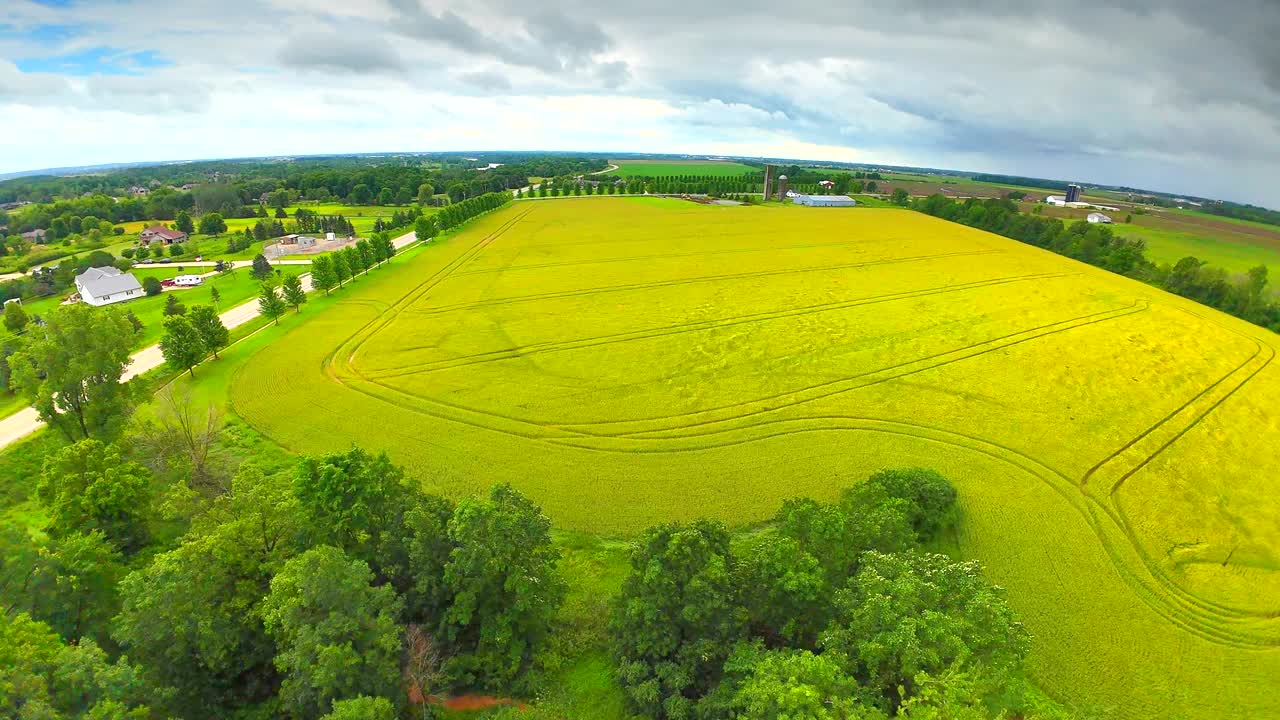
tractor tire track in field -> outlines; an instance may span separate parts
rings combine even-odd
[[[726,418],[706,420],[675,427],[606,434],[586,430],[619,426],[618,422],[559,425],[525,420],[456,405],[391,388],[363,377],[352,361],[359,347],[417,300],[481,254],[485,248],[523,218],[527,212],[507,222],[395,301],[392,306],[347,338],[342,345],[349,350],[342,362],[345,378],[334,367],[335,350],[322,361],[331,378],[360,393],[414,412],[510,435],[593,451],[616,452],[676,452],[667,445],[697,438],[699,446],[687,450],[721,446],[710,442],[716,438],[747,432],[755,433],[772,425],[832,421],[830,417],[791,420],[760,418],[764,414],[979,356],[1051,334],[1123,317],[1147,309],[1139,304],[1048,325],[1075,324],[1036,334],[1033,329],[1011,334],[1003,345],[993,339],[973,346],[997,344],[959,357],[942,358],[965,350],[957,349],[855,376],[870,382],[827,391]],[[897,435],[942,442],[930,433],[968,439],[951,443],[1002,460],[1044,481],[1083,514],[1118,573],[1146,605],[1178,627],[1215,643],[1252,649],[1280,646],[1280,637],[1274,637],[1274,618],[1261,618],[1213,606],[1179,588],[1147,561],[1141,545],[1129,529],[1079,489],[1088,481],[1069,482],[1065,475],[1016,450],[956,432],[897,422]],[[1126,478],[1172,444],[1270,364],[1275,352],[1268,344],[1269,358],[1128,474]],[[780,432],[722,443],[740,444],[798,432],[837,431],[867,428],[819,427]],[[877,379],[869,374],[902,367],[904,372]],[[887,261],[898,262],[961,255],[986,254],[974,252]],[[913,370],[906,367],[935,357],[942,361]],[[1126,446],[1140,445],[1145,437],[1160,432],[1152,428]],[[453,308],[481,306],[534,298],[515,298]],[[630,288],[604,288],[571,294],[592,294]],[[687,417],[711,411],[702,411],[656,419]],[[1212,386],[1188,401],[1188,405],[1212,390]],[[695,279],[657,285],[682,284],[704,280]],[[799,269],[799,273],[834,268]],[[1239,368],[1213,385],[1217,386],[1236,372]],[[895,423],[867,418],[865,422]],[[761,400],[735,404],[742,407]],[[608,447],[619,444],[629,444],[626,448]],[[776,271],[750,275],[780,274]]]
[[[670,428],[642,429],[628,429],[636,425],[675,420],[691,420],[677,426],[684,428],[727,422],[795,406],[959,362],[1051,335],[1121,318],[1147,310],[1147,304],[1136,300],[1132,305],[1092,313],[1027,329],[872,370],[868,370],[846,377],[754,399],[691,412],[647,417],[623,421],[605,421],[561,424],[556,427],[588,434],[645,437],[659,435]],[[690,419],[768,403],[767,407],[725,417],[694,420]],[[621,432],[599,433],[596,428],[617,428]],[[917,368],[903,370],[911,366],[922,365]]]
[[[517,296],[428,308],[413,311],[417,315],[435,315],[476,308],[571,297],[591,296],[608,293],[669,287],[700,283],[774,276],[861,268],[903,263],[926,261],[968,256],[998,254],[1004,252],[997,250],[980,250],[884,259],[854,263],[806,268],[761,271],[639,283]]]
[[[1240,332],[1214,319],[1180,308],[1175,308],[1203,321],[1212,323],[1254,344],[1255,352],[1249,358],[1209,385],[1137,436],[1090,468],[1081,479],[1080,485],[1086,496],[1124,532],[1150,572],[1172,593],[1185,595],[1187,601],[1218,613],[1235,617],[1266,618],[1263,614],[1232,607],[1198,595],[1183,588],[1171,578],[1158,561],[1147,552],[1116,496],[1126,481],[1197,426],[1210,414],[1248,384],[1273,362],[1277,352],[1270,344]],[[1115,469],[1121,475],[1102,484],[1108,488],[1106,497],[1098,497],[1086,491],[1093,477],[1105,473],[1111,465],[1120,465],[1131,449],[1138,450],[1137,462]],[[1225,386],[1219,395],[1210,394],[1229,380],[1241,376],[1238,382]],[[1191,416],[1184,424],[1178,424],[1171,421],[1180,416]]]
[[[1147,307],[1138,301],[1131,305],[1058,321],[881,368],[864,371],[848,377],[795,389],[787,392],[700,411],[624,421],[609,421],[582,423],[560,423],[523,418],[447,402],[441,399],[400,389],[361,374],[361,379],[386,391],[440,408],[446,408],[451,416],[462,413],[474,418],[488,418],[518,424],[564,436],[611,437],[633,439],[662,439],[662,434],[697,427],[727,424],[755,417],[760,414],[788,409],[815,400],[832,396],[980,356],[1020,343],[1145,311]],[[716,419],[672,424],[654,429],[627,430],[630,425],[667,420],[684,420],[693,416],[744,408],[770,402],[767,407],[752,409]],[[941,358],[945,360],[888,377],[876,378],[870,376]],[[802,394],[799,399],[778,403],[773,401]],[[476,419],[471,423],[478,427],[485,427],[483,419]],[[829,389],[834,385],[843,383],[855,386]],[[958,357],[948,357],[959,353],[969,353]],[[619,432],[609,432],[605,429],[615,429]]]
[[[491,244],[535,210],[536,205],[530,207],[509,220],[503,222],[499,227],[427,277],[423,282],[406,292],[392,302],[388,309],[349,335],[323,358],[321,371],[336,381],[340,382],[333,360],[346,348],[343,367],[355,372],[353,358],[359,347],[377,332],[396,319],[404,309],[445,280],[456,270],[479,255]]]
[[[710,320],[703,320],[652,328],[563,341],[552,341],[516,346],[469,355],[382,369],[367,374],[371,378],[389,378],[456,368],[476,364],[522,358],[527,356],[597,347],[605,345],[722,328],[731,326],[804,316],[875,304],[990,287],[1013,283],[1073,276],[1078,273],[1045,273],[987,280],[865,297],[852,300],[823,303],[782,310],[761,312]]]
[[[623,446],[618,445],[619,438],[608,437],[548,439],[552,443],[589,451],[628,454],[658,454],[702,451],[753,443],[769,439],[816,432],[868,431],[946,444],[976,452],[1015,467],[1044,483],[1072,506],[1090,526],[1119,575],[1152,610],[1181,629],[1214,643],[1248,649],[1262,649],[1280,646],[1280,628],[1266,628],[1271,635],[1259,636],[1256,618],[1224,615],[1186,602],[1164,591],[1160,578],[1144,578],[1133,570],[1134,564],[1145,569],[1139,554],[1140,549],[1123,536],[1120,543],[1115,542],[1079,491],[1077,484],[1064,473],[1021,451],[974,435],[914,422],[842,415],[821,415],[799,418],[762,420],[746,426],[666,436],[660,440],[638,438]]]
[[[874,239],[862,239],[831,243],[712,250],[619,257],[577,260],[560,262],[538,263],[466,271],[455,274],[461,276],[531,270],[536,270],[585,265],[633,262],[648,260],[693,257],[727,254],[760,253],[770,253],[781,250],[791,250],[833,248],[867,244],[885,244],[904,241],[904,238],[876,238]]]

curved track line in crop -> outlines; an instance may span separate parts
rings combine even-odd
[[[764,419],[745,427],[708,430],[655,440],[635,440],[625,447],[616,447],[617,438],[564,438],[547,440],[552,443],[589,451],[629,454],[692,452],[748,444],[768,439],[804,433],[863,430],[939,442],[975,451],[1016,467],[1043,482],[1069,503],[1090,526],[1118,574],[1152,610],[1184,630],[1215,643],[1250,649],[1273,648],[1280,644],[1280,634],[1274,635],[1276,627],[1257,627],[1256,618],[1223,615],[1198,606],[1164,592],[1159,578],[1145,577],[1134,571],[1134,567],[1146,569],[1138,555],[1139,549],[1120,533],[1121,542],[1116,542],[1079,492],[1077,484],[1064,473],[1015,448],[973,435],[920,423],[845,415],[820,415],[802,418]],[[1266,630],[1269,634],[1261,637],[1258,630]]]
[[[406,398],[438,408],[446,408],[450,414],[465,413],[472,417],[498,419],[506,423],[518,423],[559,434],[604,437],[629,437],[637,439],[660,439],[660,433],[678,431],[692,427],[716,425],[744,420],[761,414],[790,408],[809,402],[975,357],[1034,339],[1145,311],[1146,305],[1136,301],[1129,306],[1062,320],[878,369],[865,371],[848,377],[711,409],[638,420],[568,424],[517,417],[448,402],[441,399],[400,389],[369,377],[349,363],[341,368],[340,376],[331,369],[330,375],[341,382],[343,377],[360,381]],[[748,410],[716,419],[672,424],[657,429],[615,432],[604,432],[603,428],[641,422],[682,419],[717,411],[735,410],[769,402],[766,407]],[[938,362],[888,377],[869,377],[931,360]],[[850,387],[829,389],[841,383],[854,385]],[[347,383],[349,387],[368,394],[367,390]],[[784,403],[773,402],[782,398],[794,398]],[[478,420],[470,423],[483,428],[484,423]],[[942,359],[958,353],[968,353],[958,357]],[[433,414],[423,407],[424,414]]]
[[[675,426],[682,428],[721,423],[790,407],[940,367],[1018,345],[1029,341],[1146,311],[1148,305],[1143,301],[1136,301],[1130,305],[1058,321],[1008,334],[977,343],[947,350],[872,370],[863,371],[850,376],[745,401],[690,412],[652,416],[623,421],[603,421],[561,424],[556,427],[588,434],[601,434],[642,437],[663,432],[665,428],[647,429],[628,429],[629,426],[662,421],[689,420]],[[768,407],[721,418],[705,416],[768,402]],[[939,361],[867,382],[857,382],[871,376],[888,373],[933,360]],[[596,428],[620,428],[621,432],[601,433]],[[850,384],[854,386],[846,388],[835,387]]]
[[[455,368],[469,365],[520,358],[533,355],[582,349],[611,344],[721,328],[730,326],[803,316],[905,299],[909,299],[1035,280],[1074,276],[1078,273],[1045,273],[1033,275],[1016,276],[865,297],[852,300],[822,303],[783,310],[760,312],[709,320],[704,320],[563,341],[552,341],[515,346],[468,355],[385,368],[365,374],[370,378],[388,378]]]
[[[707,256],[727,254],[760,253],[770,253],[782,250],[790,250],[836,248],[867,244],[884,244],[903,241],[904,238],[885,238],[862,239],[830,243],[794,245],[771,246],[756,248],[735,248],[674,253],[575,260],[560,262],[536,263],[495,268],[487,268],[456,273],[457,276],[465,276],[513,271],[538,270],[572,266],[631,262],[647,260]]]
[[[591,296],[608,293],[678,286],[682,285],[785,275],[853,269],[903,263],[928,261],[979,255],[999,254],[1003,252],[998,250],[981,250],[892,258],[845,264],[728,274],[600,287],[566,291],[515,296],[415,310],[415,315],[434,315],[476,308],[569,297]]]
[[[1112,481],[1105,497],[1098,497],[1086,492],[1086,497],[1111,519],[1127,537],[1148,569],[1170,592],[1185,595],[1187,601],[1225,615],[1269,619],[1265,613],[1237,608],[1194,593],[1182,587],[1166,572],[1160,562],[1151,556],[1133,528],[1132,520],[1120,505],[1116,496],[1127,480],[1142,469],[1198,425],[1209,415],[1249,383],[1273,362],[1277,352],[1269,343],[1225,325],[1219,321],[1182,308],[1175,308],[1202,321],[1214,324],[1254,344],[1255,352],[1250,357],[1208,386],[1136,437],[1089,469],[1082,478],[1080,484],[1083,491],[1091,479],[1110,465],[1119,463],[1129,450],[1149,437],[1158,445],[1148,453],[1142,453],[1137,462],[1131,465]],[[1234,376],[1238,381],[1223,388],[1224,392],[1215,398],[1211,393]],[[1183,414],[1192,416],[1184,423],[1175,424],[1171,421]],[[1194,405],[1202,399],[1212,402],[1198,412]]]
[[[1216,643],[1249,648],[1272,648],[1280,643],[1280,638],[1259,636],[1259,631],[1273,628],[1259,626],[1256,618],[1233,613],[1225,614],[1215,607],[1206,607],[1200,602],[1188,602],[1186,591],[1172,584],[1141,558],[1142,548],[1132,535],[1116,524],[1116,518],[1105,512],[1100,516],[1095,512],[1101,508],[1079,492],[1080,483],[1069,483],[1063,474],[1026,455],[981,439],[970,437],[969,442],[985,445],[984,454],[1009,462],[1009,457],[1000,458],[1001,453],[1010,452],[1026,461],[1013,463],[1049,484],[1079,510],[1096,534],[1117,572],[1144,602],[1177,626]],[[391,321],[413,302],[476,257],[491,243],[526,215],[529,211],[512,219],[397,300],[385,311],[350,336],[342,345],[349,350],[340,363],[354,375],[343,378],[335,366],[336,351],[325,358],[323,364],[331,378],[362,394],[424,414],[464,423],[501,433],[596,451],[615,452],[641,452],[638,448],[622,449],[598,447],[602,444],[627,443],[649,446],[679,441],[682,436],[670,434],[674,428],[608,436],[584,431],[581,425],[540,425],[529,421],[447,404],[435,399],[421,397],[365,380],[351,361],[355,351],[368,337]],[[765,408],[743,416],[687,425],[683,430],[701,426],[705,431],[687,433],[686,438],[724,435],[749,431],[775,424],[804,422],[808,419],[773,419],[749,417],[810,401],[803,398],[783,406]],[[1192,426],[1200,421],[1266,367],[1275,355],[1269,345],[1271,356],[1238,385],[1198,416]],[[1046,332],[968,355],[947,360],[930,367],[956,362],[1050,334]],[[1113,319],[1144,310],[1140,308],[1105,311],[1116,315],[1082,322],[1077,327]],[[819,431],[824,428],[811,428],[734,441],[743,443],[791,433]],[[1165,449],[1189,430],[1190,426],[1159,448],[1153,457]],[[916,431],[899,431],[902,435],[937,441]],[[725,427],[730,421],[751,419],[752,425]],[[1146,572],[1138,574],[1131,563],[1133,553],[1139,556],[1138,567]],[[965,437],[953,431],[929,428],[930,432]],[[1076,488],[1075,499],[1066,493],[1063,481]],[[876,381],[880,382],[932,368],[922,368]],[[649,447],[644,452],[672,452],[677,450]],[[377,392],[357,386],[349,381],[373,385]],[[387,392],[402,396],[398,401],[385,396]],[[1241,617],[1249,624],[1239,629]],[[832,427],[827,430],[856,429]],[[1061,332],[1072,328],[1062,328],[1051,332]],[[1106,529],[1109,525],[1119,538]],[[423,407],[424,402],[435,409]],[[895,422],[870,419],[876,422]],[[599,423],[603,426],[617,423]]]

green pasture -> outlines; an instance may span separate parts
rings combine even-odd
[[[1275,270],[1280,270],[1280,245],[1270,247],[1198,233],[1177,231],[1130,224],[1118,223],[1112,226],[1117,234],[1124,237],[1139,237],[1147,241],[1147,256],[1156,263],[1175,263],[1183,257],[1193,256],[1234,273],[1244,272],[1259,265],[1265,265]]]
[[[621,160],[610,162],[619,168],[611,173],[623,177],[692,175],[726,177],[734,177],[745,174],[760,171],[760,169],[738,163],[725,161],[708,161]]]

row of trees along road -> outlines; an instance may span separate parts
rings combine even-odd
[[[317,256],[312,260],[311,277],[313,287],[328,292],[343,285],[347,281],[390,260],[396,254],[396,248],[388,233],[373,233],[370,239],[361,239],[353,245],[326,255]]]

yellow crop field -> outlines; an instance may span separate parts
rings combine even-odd
[[[461,496],[506,481],[531,496],[561,528],[625,537],[655,522],[711,516],[739,526],[766,519],[789,496],[831,498],[851,481],[881,467],[929,465],[953,479],[960,491],[959,553],[983,562],[1035,636],[1031,662],[1035,678],[1052,694],[1116,718],[1280,718],[1280,469],[1280,374],[1274,334],[1182,299],[1027,245],[906,210],[704,206],[672,199],[594,199],[520,202],[478,220],[457,236],[356,282],[334,310],[317,315],[254,355],[236,374],[230,392],[236,413],[290,450],[318,454],[350,441],[385,450],[432,490]]]

